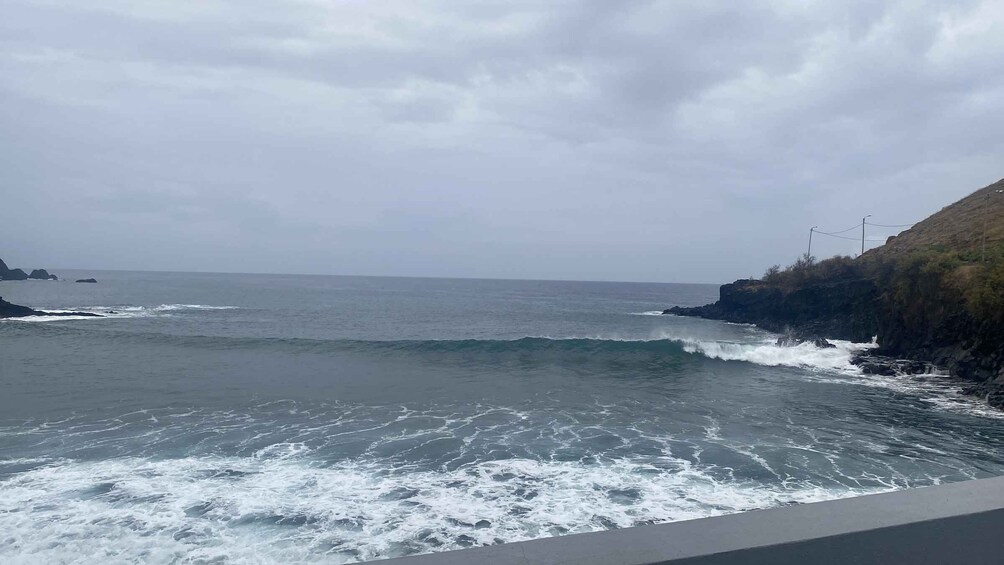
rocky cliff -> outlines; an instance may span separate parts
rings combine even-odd
[[[721,286],[719,302],[696,308],[671,308],[664,313],[755,324],[767,330],[807,338],[819,336],[863,342],[878,337],[879,355],[928,362],[947,369],[955,376],[973,383],[966,392],[986,398],[990,404],[1004,409],[1004,191],[1003,179],[936,213],[883,246],[856,259],[836,258],[818,263],[806,257],[784,271],[772,270],[761,280],[741,280]]]
[[[874,304],[878,297],[878,289],[872,280],[858,278],[812,284],[789,291],[781,287],[756,280],[741,280],[721,286],[719,301],[710,305],[693,308],[673,307],[663,313],[754,324],[772,332],[793,334],[806,338],[820,336],[861,342],[869,341],[876,335],[877,323]]]

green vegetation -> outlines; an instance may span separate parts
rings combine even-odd
[[[1004,243],[998,242],[987,248],[986,262],[982,262],[982,251],[978,254],[970,250],[955,251],[944,245],[935,245],[906,252],[899,256],[887,254],[855,258],[838,256],[820,261],[806,254],[784,269],[776,265],[769,268],[760,279],[764,285],[790,292],[808,286],[853,279],[868,279],[874,281],[882,293],[884,308],[897,316],[906,327],[921,328],[939,328],[950,322],[959,323],[957,319],[962,313],[978,327],[1004,327]]]
[[[808,285],[853,278],[859,278],[863,276],[853,258],[845,256],[837,256],[818,262],[815,257],[805,254],[783,270],[778,264],[767,269],[761,280],[768,285],[780,287],[789,291]]]
[[[984,188],[947,207],[894,238],[886,244],[855,259],[839,256],[819,261],[815,257],[804,255],[784,269],[777,265],[768,268],[760,280],[765,285],[791,292],[806,286],[853,279],[873,280],[881,291],[884,311],[897,317],[904,327],[921,328],[936,332],[951,325],[956,329],[965,324],[988,331],[1004,330],[1004,193],[998,193],[1004,186],[1003,180]]]

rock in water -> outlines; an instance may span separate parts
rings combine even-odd
[[[29,274],[18,268],[14,269],[10,269],[2,259],[0,259],[0,280],[26,280],[30,279],[45,280],[57,280],[57,277],[48,273],[45,269],[35,269]]]
[[[97,283],[96,279],[92,278],[89,278],[85,279],[79,279],[74,282],[81,283]]]
[[[17,268],[6,271],[3,275],[3,280],[26,280],[29,278],[27,273],[25,273],[21,268]]]
[[[864,374],[886,376],[913,375],[930,373],[933,369],[932,365],[922,361],[901,359],[868,353],[863,353],[852,359],[851,363],[859,367]]]
[[[42,314],[28,307],[13,304],[5,301],[0,296],[0,318],[21,317],[37,315]]]
[[[0,296],[0,318],[15,318],[31,316],[87,317],[103,317],[97,314],[84,312],[58,312],[58,313],[35,310],[31,308],[6,302]]]
[[[822,349],[836,348],[836,346],[824,338],[818,337],[806,338],[802,338],[791,336],[783,336],[778,338],[776,345],[780,347],[794,347],[806,343],[811,343],[816,347]]]

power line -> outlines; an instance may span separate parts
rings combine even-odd
[[[860,226],[856,224],[856,225],[844,230],[832,232],[822,232],[817,230],[816,233],[821,233],[825,235],[833,235],[845,233],[849,231],[857,229]]]
[[[825,236],[828,236],[832,238],[842,239],[846,239],[852,241],[860,241],[860,238],[849,238],[846,236],[835,236],[832,234],[828,234],[825,232],[816,232],[817,234],[821,234]]]
[[[850,237],[838,235],[834,235],[830,233],[820,232],[815,232],[815,233],[829,236],[830,237],[848,240],[853,241],[861,241],[861,238],[854,237]],[[879,239],[866,239],[866,241],[875,242],[880,242],[885,240]]]
[[[887,225],[877,224],[866,222],[867,225],[878,227],[894,228],[903,227],[909,227],[917,224],[890,225]]]

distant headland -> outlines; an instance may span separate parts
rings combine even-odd
[[[807,254],[787,268],[771,267],[761,279],[745,279],[721,286],[718,302],[696,308],[672,307],[663,313],[753,324],[769,331],[788,334],[790,343],[827,338],[867,342],[877,337],[878,349],[855,360],[866,373],[890,374],[926,372],[932,365],[948,369],[951,375],[974,383],[963,392],[985,398],[990,405],[1004,409],[1004,178],[947,207],[878,247],[855,258],[839,257],[818,261]]]
[[[34,269],[28,274],[21,268],[10,269],[4,261],[0,257],[0,281],[48,280],[56,281],[60,279],[54,274],[50,274],[46,269]],[[93,278],[77,279],[76,283],[95,283],[98,281]]]
[[[19,268],[11,269],[6,265],[4,261],[0,258],[0,280],[27,280],[31,279],[40,280],[59,280],[56,275],[48,273],[46,269],[35,269],[28,273]]]

